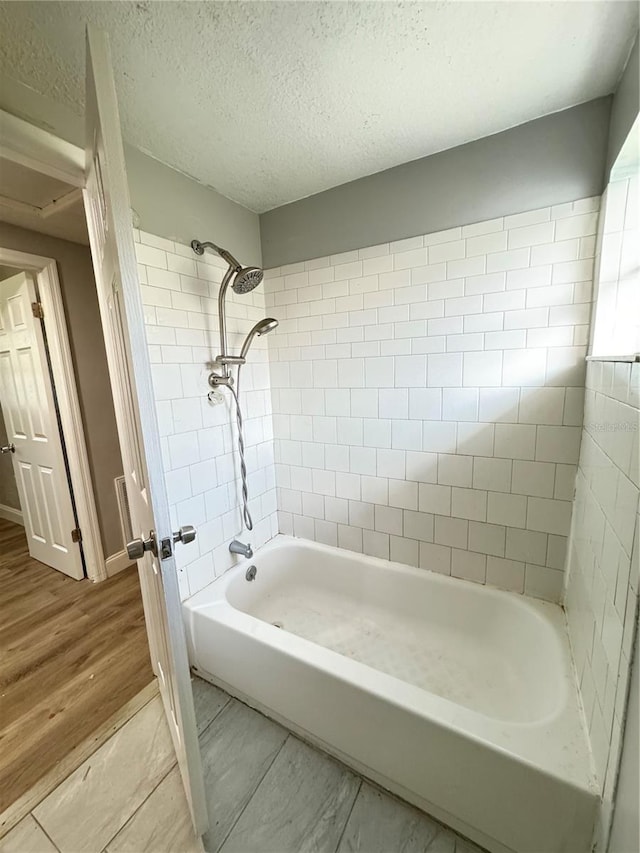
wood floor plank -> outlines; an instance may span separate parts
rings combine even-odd
[[[99,584],[73,580],[29,557],[24,529],[0,518],[0,686],[0,813],[23,796],[33,785],[153,680],[137,571],[134,566]]]
[[[7,728],[24,713],[24,709],[29,706],[34,707],[34,697],[46,696],[47,705],[52,706],[51,698],[64,684],[71,683],[77,675],[86,676],[91,682],[104,677],[100,670],[104,662],[114,657],[123,658],[125,649],[137,644],[145,630],[142,616],[137,617],[133,623],[129,614],[122,614],[104,624],[92,625],[83,622],[79,627],[85,626],[88,632],[81,638],[73,637],[60,649],[52,649],[51,657],[39,660],[26,670],[21,669],[13,680],[7,683],[10,688],[3,700],[3,729]],[[61,670],[66,675],[61,686],[60,678]],[[94,690],[97,684],[90,684]]]
[[[128,644],[117,650],[118,654],[102,661],[100,676],[96,682],[85,672],[65,682],[49,699],[40,702],[0,735],[0,751],[2,758],[0,769],[0,811],[6,809],[10,803],[33,785],[47,768],[52,766],[63,757],[71,746],[88,735],[103,717],[108,717],[127,701],[130,685],[138,683],[143,687],[148,675],[147,663],[137,661],[133,655],[136,644]]]

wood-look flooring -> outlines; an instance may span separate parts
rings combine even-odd
[[[130,568],[101,583],[74,580],[29,557],[23,528],[0,518],[0,813],[27,791],[60,760],[154,679],[149,657],[137,568]]]

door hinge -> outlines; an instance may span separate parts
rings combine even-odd
[[[40,319],[44,319],[44,314],[42,304],[39,302],[33,302],[31,308],[32,306],[32,313],[35,318]]]
[[[74,543],[78,543],[82,542],[82,535],[80,527],[75,529],[71,531],[71,536],[72,540]]]

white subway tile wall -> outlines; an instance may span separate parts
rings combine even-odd
[[[640,363],[589,362],[587,373],[585,419],[576,485],[576,495],[569,553],[567,586],[565,594],[569,631],[598,778],[604,797],[597,849],[605,850],[618,767],[634,637],[637,630],[638,596],[640,565],[640,532],[639,503],[640,469],[638,458],[640,431]]]
[[[266,310],[281,321],[279,329],[269,337],[279,531],[556,601],[561,595],[574,480],[580,445],[585,367],[599,198],[592,198],[270,270],[266,276]]]
[[[135,230],[136,249],[161,440],[167,490],[174,529],[185,523],[197,526],[196,542],[175,551],[182,599],[198,592],[237,561],[228,551],[228,542],[240,533],[242,525],[240,479],[235,412],[229,392],[222,388],[223,404],[213,405],[207,399],[211,361],[219,352],[217,293],[226,265],[214,255],[207,253],[198,259],[190,247]],[[276,495],[271,408],[266,338],[257,337],[252,344],[247,365],[242,369],[241,398],[243,404],[247,469],[254,530],[243,536],[256,548],[277,533]],[[246,334],[256,321],[265,316],[264,291],[261,286],[250,294],[237,295],[229,288],[227,296],[228,335],[231,352],[238,351]]]
[[[631,354],[640,351],[640,241],[638,237],[640,226],[640,174],[636,166],[634,174],[624,179],[610,182],[602,198],[603,215],[599,225],[596,266],[598,283],[597,307],[594,320],[592,351],[594,355],[612,355]]]

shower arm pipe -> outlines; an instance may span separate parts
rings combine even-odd
[[[242,269],[241,265],[233,255],[225,249],[210,241],[202,242],[194,239],[191,244],[192,247],[196,253],[202,255],[205,248],[212,248],[222,259],[226,261],[229,266],[233,268],[233,272],[237,272]]]

